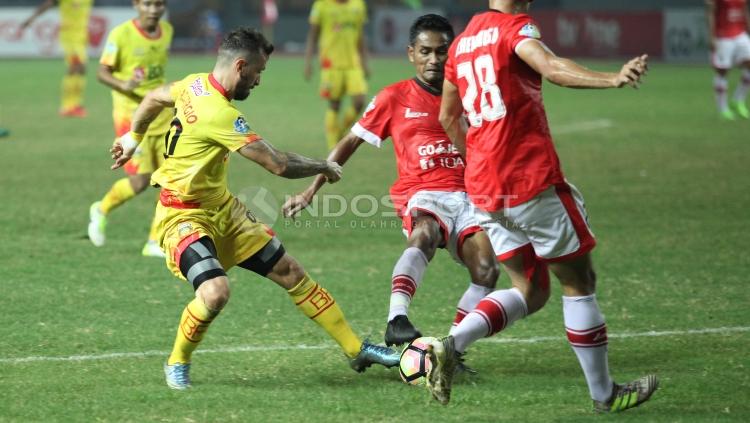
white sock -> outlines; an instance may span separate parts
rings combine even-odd
[[[420,284],[429,260],[419,248],[413,247],[409,247],[403,253],[394,267],[392,278],[392,286],[389,309],[388,322],[398,315],[407,315],[409,306],[417,288]]]
[[[747,97],[748,91],[750,91],[750,69],[743,69],[742,72],[740,82],[736,88],[733,98],[736,102],[744,103]]]
[[[477,305],[482,299],[493,291],[493,288],[491,288],[476,284],[472,282],[458,302],[456,315],[452,324],[449,334],[453,335],[457,326],[466,316],[470,312],[475,309]]]
[[[465,317],[459,325],[455,327],[452,334],[454,338],[456,351],[462,353],[472,343],[483,337],[492,335],[508,327],[514,322],[526,316],[527,312],[527,305],[521,292],[516,287],[505,290],[497,290],[487,295],[478,303],[476,308]]]
[[[585,376],[592,399],[603,402],[608,400],[612,395],[613,382],[610,376],[608,366],[608,344],[605,320],[598,306],[595,295],[576,297],[569,297],[563,296],[563,312],[568,340],[577,356]]]
[[[728,97],[727,93],[728,89],[728,82],[727,78],[719,75],[714,76],[713,88],[714,88],[717,106],[720,112],[722,112],[728,109]]]

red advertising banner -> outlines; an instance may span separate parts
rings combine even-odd
[[[540,25],[543,41],[557,54],[561,56],[606,58],[613,57],[626,57],[646,53],[654,57],[663,57],[663,15],[662,11],[644,12],[577,12],[541,11],[531,13]]]
[[[62,52],[58,40],[60,21],[58,10],[54,9],[41,16],[24,32],[19,31],[21,23],[33,13],[34,8],[9,7],[11,8],[1,8],[0,17],[0,57],[62,57]],[[89,37],[88,52],[90,57],[98,57],[104,45],[107,33],[116,25],[131,19],[135,16],[135,11],[130,7],[97,7],[92,10],[88,26]]]

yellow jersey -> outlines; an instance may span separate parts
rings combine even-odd
[[[190,75],[171,86],[170,93],[175,102],[176,113],[170,129],[165,138],[166,151],[164,164],[152,175],[151,181],[154,186],[162,187],[161,202],[164,206],[175,208],[194,208],[209,209],[218,207],[226,202],[230,197],[227,185],[227,167],[230,153],[235,151],[247,144],[262,139],[248,125],[244,117],[231,102],[222,86],[208,72]]]
[[[112,90],[113,109],[117,126],[121,120],[123,128],[115,128],[118,136],[121,132],[129,130],[131,117],[143,97],[151,90],[165,84],[165,71],[169,50],[173,35],[173,27],[167,21],[160,21],[157,35],[151,36],[140,28],[137,21],[133,19],[116,26],[109,34],[100,60],[101,64],[111,67],[115,78],[122,80],[138,79],[140,83],[134,90],[135,96],[128,96],[116,90]],[[166,132],[173,114],[165,110],[149,127],[149,134],[162,134]]]
[[[59,38],[62,43],[69,44],[79,44],[86,45],[88,41],[88,23],[91,10],[93,4],[93,0],[59,0],[60,26]]]
[[[320,27],[319,46],[319,56],[322,69],[348,69],[361,67],[361,61],[358,46],[364,25],[367,21],[367,12],[365,2],[361,0],[347,0],[343,2],[335,0],[316,0],[313,4],[309,18],[309,22]]]

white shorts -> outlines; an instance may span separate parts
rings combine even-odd
[[[526,245],[531,244],[535,255],[546,261],[558,261],[582,255],[592,250],[596,244],[595,239],[588,225],[586,212],[582,196],[573,185],[565,183],[552,186],[525,203],[493,212],[487,212],[477,208],[476,214],[481,225],[489,237],[499,260],[506,260],[520,253]]]
[[[413,226],[412,219],[420,214],[419,212],[433,216],[440,226],[444,239],[440,246],[446,248],[457,262],[463,263],[460,252],[464,240],[468,236],[482,230],[475,215],[476,209],[465,192],[419,191],[409,199],[403,218],[404,234],[408,237],[411,233]]]
[[[717,38],[716,43],[716,49],[711,53],[711,58],[713,66],[718,69],[730,69],[742,63],[750,61],[750,36],[745,32],[733,38]]]

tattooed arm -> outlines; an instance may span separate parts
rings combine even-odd
[[[328,181],[332,183],[338,181],[341,177],[342,168],[336,162],[309,158],[292,152],[283,152],[278,150],[265,140],[261,139],[244,146],[238,151],[241,155],[257,163],[270,172],[281,177],[292,179],[302,178],[321,174],[325,176]]]

